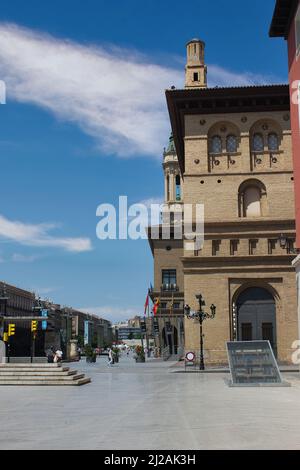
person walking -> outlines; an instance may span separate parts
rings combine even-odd
[[[108,352],[108,366],[112,366],[114,364],[114,360],[113,353],[112,349],[109,349]]]

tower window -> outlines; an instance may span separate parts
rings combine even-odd
[[[228,153],[236,153],[237,151],[237,140],[236,136],[232,135],[228,135],[226,141],[226,149]]]
[[[211,153],[216,154],[222,153],[222,140],[220,136],[215,136],[212,138],[211,145]]]
[[[278,137],[276,133],[270,133],[268,136],[268,149],[271,151],[277,151],[279,148]]]
[[[196,71],[194,74],[193,72],[193,80],[194,82],[198,82],[199,80],[199,75]]]
[[[255,151],[260,152],[264,150],[264,144],[263,137],[261,134],[257,133],[253,135],[253,139],[252,146],[253,151]]]

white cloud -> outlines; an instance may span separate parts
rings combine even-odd
[[[16,253],[14,253],[11,258],[11,261],[16,262],[21,262],[30,263],[35,261],[41,257],[37,255],[27,255]]]
[[[112,323],[120,321],[124,321],[134,317],[137,315],[141,315],[141,309],[135,308],[137,307],[128,308],[113,306],[99,306],[97,307],[79,308],[79,310],[87,313],[96,315],[107,320],[111,321]]]
[[[153,155],[160,158],[163,147],[168,137],[169,123],[163,90],[173,85],[182,88],[185,70],[157,65],[139,54],[116,48],[81,45],[74,42],[57,39],[45,34],[33,32],[13,24],[1,23],[0,28],[0,77],[6,82],[8,101],[12,98],[24,103],[32,103],[50,111],[58,118],[76,123],[85,132],[90,135],[108,152],[115,153],[121,156],[132,155]],[[251,74],[236,74],[214,65],[209,67],[209,80],[211,86],[246,85],[263,82],[265,78]]]
[[[12,241],[28,246],[61,248],[70,252],[81,252],[88,251],[92,249],[90,238],[78,238],[60,237],[52,236],[48,232],[56,226],[52,224],[39,224],[35,225],[31,224],[27,224],[17,221],[12,221],[1,215],[0,216],[0,237]]]

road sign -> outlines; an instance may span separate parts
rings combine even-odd
[[[15,324],[10,323],[8,326],[8,335],[9,337],[15,335]]]
[[[186,361],[191,362],[193,362],[195,360],[195,356],[194,352],[188,352],[185,357],[186,357]]]

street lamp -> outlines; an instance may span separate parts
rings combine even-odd
[[[279,241],[280,247],[287,250],[288,254],[299,254],[299,249],[295,248],[292,248],[291,243],[292,240],[287,237],[289,236],[287,236],[282,233],[281,233],[278,239]]]
[[[191,320],[195,320],[199,322],[200,328],[200,370],[205,370],[204,360],[203,347],[203,337],[204,339],[203,330],[203,321],[207,319],[213,319],[216,314],[216,307],[213,303],[210,308],[211,313],[204,312],[203,307],[205,306],[205,302],[201,294],[195,296],[199,303],[199,310],[196,312],[191,312],[191,309],[189,305],[185,305],[184,310],[185,315],[187,319]]]

